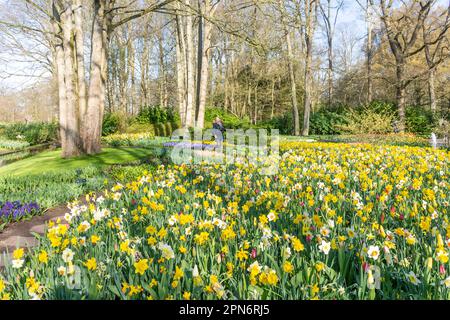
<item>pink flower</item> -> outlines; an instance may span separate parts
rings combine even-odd
[[[439,271],[441,274],[445,274],[446,273],[445,266],[444,265],[440,265],[440,267]]]
[[[252,259],[256,259],[257,255],[257,251],[256,248],[253,248],[251,252],[251,257]]]
[[[365,272],[369,272],[368,271],[370,267],[370,265],[368,263],[364,262],[363,261],[362,267]]]

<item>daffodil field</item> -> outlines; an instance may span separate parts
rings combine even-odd
[[[119,184],[97,196],[87,194],[88,205],[73,203],[64,220],[50,225],[46,236],[40,239],[40,245],[28,252],[22,248],[14,251],[12,263],[0,272],[0,297],[7,299],[450,299],[450,268],[449,261],[450,239],[449,207],[450,199],[450,152],[431,148],[292,142],[280,143],[280,162],[278,175],[262,176],[254,167],[242,164],[224,165],[176,165],[160,166],[155,172],[143,172],[133,183]]]

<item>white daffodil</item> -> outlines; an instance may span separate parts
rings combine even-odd
[[[370,258],[374,260],[378,260],[378,259],[380,255],[380,250],[378,246],[370,246],[367,253]]]
[[[15,259],[13,260],[12,261],[12,267],[16,269],[20,269],[23,265],[24,264],[24,260],[22,259]]]
[[[420,284],[421,282],[418,278],[413,271],[412,271],[407,274],[408,281],[409,280],[413,285],[417,285],[416,286]]]
[[[319,247],[320,251],[321,251],[327,255],[328,255],[328,254],[331,249],[331,245],[330,243],[323,240],[322,239],[321,245]]]
[[[73,251],[70,249],[68,248],[64,250],[62,254],[62,258],[65,263],[67,263],[72,262],[74,255]]]

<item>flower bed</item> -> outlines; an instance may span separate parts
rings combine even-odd
[[[183,149],[202,150],[214,150],[217,146],[217,144],[213,141],[200,141],[196,142],[196,141],[191,142],[187,141],[170,141],[163,144],[164,148],[171,148],[175,147]]]
[[[262,177],[255,168],[237,164],[226,167],[218,165],[186,166],[162,166],[154,173],[144,172],[136,181],[124,185],[118,184],[98,198],[91,198],[87,207],[73,204],[64,224],[51,224],[48,233],[37,248],[26,255],[21,249],[14,251],[12,264],[1,275],[0,296],[15,299],[43,298],[50,299],[286,299],[450,299],[449,247],[450,243],[449,204],[450,152],[427,148],[290,142],[279,147],[284,150],[278,175]]]
[[[318,139],[323,142],[351,143],[367,143],[379,145],[386,145],[407,146],[430,147],[430,139],[428,138],[420,137],[413,134],[386,134],[382,135],[370,134],[360,135],[348,135],[326,136],[319,136]]]
[[[68,201],[92,190],[101,189],[104,185],[104,180],[106,177],[99,168],[88,167],[81,170],[67,170],[66,172],[52,173],[48,173],[23,177],[7,176],[0,177],[0,232],[7,223],[13,222],[39,214],[44,210],[57,205]]]
[[[40,207],[36,202],[22,203],[18,201],[2,203],[0,200],[0,230],[2,229],[1,226],[11,222],[17,221],[25,217],[30,216],[40,211]]]
[[[153,134],[147,133],[137,133],[133,134],[127,133],[129,134],[113,134],[102,138],[102,142],[108,145],[113,147],[128,146],[146,146],[150,144],[154,145],[155,137]]]
[[[25,148],[29,146],[31,145],[29,143],[25,141],[11,140],[5,139],[1,137],[0,138],[0,149],[15,150],[17,150]]]

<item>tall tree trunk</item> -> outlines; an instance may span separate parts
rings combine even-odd
[[[82,25],[82,14],[83,6],[81,0],[75,0],[74,16],[75,28],[75,43],[76,51],[77,73],[77,86],[79,111],[81,122],[84,119],[86,111],[87,101],[86,78],[85,74],[84,51],[84,39]]]
[[[305,74],[304,83],[305,87],[304,98],[304,112],[303,125],[302,136],[309,136],[310,119],[310,115],[312,107],[312,84],[313,80],[312,75],[312,35],[308,34],[306,37],[306,49],[305,70]]]
[[[197,120],[199,111],[200,101],[200,92],[202,72],[204,51],[204,37],[203,33],[204,27],[204,19],[202,15],[204,12],[202,6],[201,0],[197,0],[200,13],[198,17],[197,48],[197,70],[196,77],[197,81],[196,86],[196,100],[195,111],[196,109],[195,116],[196,126],[198,126]],[[206,68],[208,66],[203,66]]]
[[[373,91],[372,70],[372,62],[373,52],[372,27],[371,23],[369,23],[368,31],[367,46],[367,96],[367,100],[366,104],[368,105],[372,102],[373,98]]]
[[[366,9],[367,31],[366,57],[367,59],[366,63],[367,65],[367,96],[366,105],[370,105],[373,99],[373,85],[372,66],[372,62],[374,53],[373,44],[373,13],[374,15],[373,8],[374,5],[373,0],[366,0]]]
[[[67,101],[66,116],[65,133],[66,139],[62,154],[63,158],[76,156],[81,154],[80,144],[78,107],[76,99],[74,82],[75,84],[75,75],[74,71],[75,67],[73,59],[74,58],[73,43],[73,33],[74,29],[73,20],[73,13],[71,4],[70,3],[66,6],[65,10],[61,15],[61,21],[63,28],[64,57],[65,63],[64,71],[65,79],[65,85]]]
[[[328,0],[327,3],[328,15],[327,13],[328,24],[327,37],[328,51],[327,49],[328,57],[328,66],[327,70],[328,88],[328,106],[331,107],[333,103],[333,78],[334,74],[333,57],[333,43],[334,27],[331,21],[331,0]]]
[[[118,35],[117,38],[119,48],[118,49],[119,53],[118,56],[119,60],[118,62],[119,70],[118,74],[119,84],[119,88],[120,96],[119,94],[120,108],[120,112],[125,114],[127,110],[126,111],[127,105],[127,96],[126,91],[128,84],[128,76],[126,59],[127,51],[127,47],[123,41],[123,37]]]
[[[256,84],[254,91],[254,121],[253,121],[255,126],[257,124],[258,114],[258,85]]]
[[[304,101],[304,113],[303,126],[302,135],[307,136],[309,135],[309,131],[310,115],[312,107],[312,74],[311,65],[312,61],[310,53],[307,53],[306,61],[305,66],[305,81],[304,79],[305,84]],[[309,47],[306,51],[310,51]]]
[[[327,71],[328,85],[328,106],[331,107],[333,103],[333,76],[334,72],[333,59],[333,38],[329,36],[328,43],[328,67]]]
[[[149,53],[147,37],[145,36],[143,39],[143,50],[141,64],[141,77],[140,82],[141,94],[140,105],[141,107],[147,104],[148,100],[147,76],[148,74],[147,69],[148,71],[148,62],[149,64],[148,57]],[[177,68],[178,66],[178,56],[177,54]],[[178,50],[178,46],[177,49]]]
[[[193,26],[193,20],[192,15],[190,12],[186,17],[186,80],[187,84],[186,115],[186,127],[194,127],[195,117],[194,110],[195,112],[194,105],[195,86],[194,75],[194,70],[193,57],[194,51]],[[191,0],[185,0],[186,7],[190,7]]]
[[[186,128],[186,93],[187,95],[186,86],[186,55],[184,37],[184,29],[181,16],[176,15],[175,19],[176,23],[176,56],[177,62],[176,66],[177,74],[177,91],[178,97],[179,113],[182,126]]]
[[[104,111],[105,107],[107,72],[107,62],[108,56],[109,38],[111,33],[111,29],[113,17],[112,13],[112,8],[114,8],[115,0],[111,0],[103,3],[102,22],[102,39],[101,62],[100,68],[101,74],[101,80],[100,84],[101,94],[100,99],[99,114],[97,124],[97,128],[94,133],[96,138],[96,142],[100,153],[101,149],[101,140],[103,123]]]
[[[309,135],[310,120],[310,116],[312,108],[312,104],[313,76],[312,65],[313,43],[313,39],[314,35],[315,25],[317,14],[317,0],[305,0],[305,27],[304,34],[306,50],[305,61],[304,86],[305,86],[304,97],[304,111],[303,126],[302,135],[307,136]]]
[[[402,134],[405,130],[405,118],[406,96],[406,83],[404,79],[404,64],[402,63],[397,63],[396,72],[397,81],[396,90],[396,96],[398,112],[399,120],[399,124],[398,129]]]
[[[291,90],[291,99],[293,111],[294,123],[294,135],[299,137],[300,133],[300,121],[298,108],[297,93],[295,75],[293,63],[293,59],[294,59],[293,55],[291,39],[290,34],[286,26],[285,32],[285,36],[288,52],[288,63],[289,75]]]
[[[198,81],[198,97],[196,126],[199,128],[204,128],[204,119],[206,107],[208,81],[209,69],[208,71],[210,56],[211,38],[211,34],[212,30],[210,22],[203,18],[201,18],[201,22],[199,22],[199,53],[201,57],[199,60],[199,69],[200,69]],[[212,14],[210,0],[204,0],[204,8],[203,12],[207,14]],[[204,40],[200,41],[202,33],[204,36]],[[204,28],[204,32],[202,32],[202,24]]]
[[[54,17],[52,23],[53,27],[53,31],[55,35],[55,60],[57,77],[58,97],[59,117],[60,133],[60,137],[61,143],[63,150],[67,144],[66,127],[67,129],[67,98],[65,84],[65,69],[64,52],[62,35],[62,31],[56,17]],[[15,110],[14,108],[12,115],[13,115],[13,121],[14,123]],[[56,14],[56,7],[54,11]]]
[[[369,105],[372,102],[373,98],[373,91],[372,70],[372,57],[373,53],[372,36],[372,30],[370,26],[368,31],[367,48],[367,103],[365,104]]]
[[[247,110],[246,105],[248,105],[248,111],[249,119],[252,119],[252,88],[251,84],[248,85],[247,100],[247,104],[244,104],[243,111],[242,117],[243,116],[246,114]]]
[[[271,112],[270,119],[272,120],[274,118],[275,100],[275,80],[273,77],[272,81],[271,92]],[[298,116],[298,111],[297,114]]]
[[[163,31],[160,29],[158,36],[158,40],[159,62],[159,67],[160,89],[160,103],[161,107],[167,107],[167,94],[168,96],[167,89],[166,72],[164,56],[164,52],[163,41],[164,43],[163,35]]]
[[[436,71],[433,67],[433,69],[430,69],[428,73],[428,82],[429,96],[430,102],[431,110],[435,115],[437,112],[437,104],[435,88],[435,77]]]
[[[135,82],[136,84],[135,77],[135,52],[134,48],[133,39],[130,39],[129,43],[128,44],[128,66],[130,82],[131,88],[130,86],[129,95],[129,112],[134,115],[135,103]]]
[[[101,152],[101,123],[103,115],[104,103],[104,82],[103,73],[105,69],[103,65],[106,59],[106,48],[104,48],[104,34],[103,36],[104,20],[105,0],[95,0],[94,7],[94,17],[92,39],[92,46],[90,74],[91,75],[89,89],[88,103],[83,134],[84,149],[87,154],[93,154]]]
[[[294,58],[292,46],[291,37],[288,26],[285,19],[286,14],[286,9],[283,1],[279,0],[278,3],[279,8],[281,11],[281,22],[283,26],[283,30],[285,35],[285,39],[287,46],[287,60],[288,66],[291,96],[292,109],[294,122],[294,135],[299,137],[300,133],[300,121],[298,108],[297,93],[295,75],[294,66],[293,64]],[[273,91],[275,85],[273,81],[272,94],[272,109],[271,118],[273,118],[273,103],[274,105],[273,96]]]

